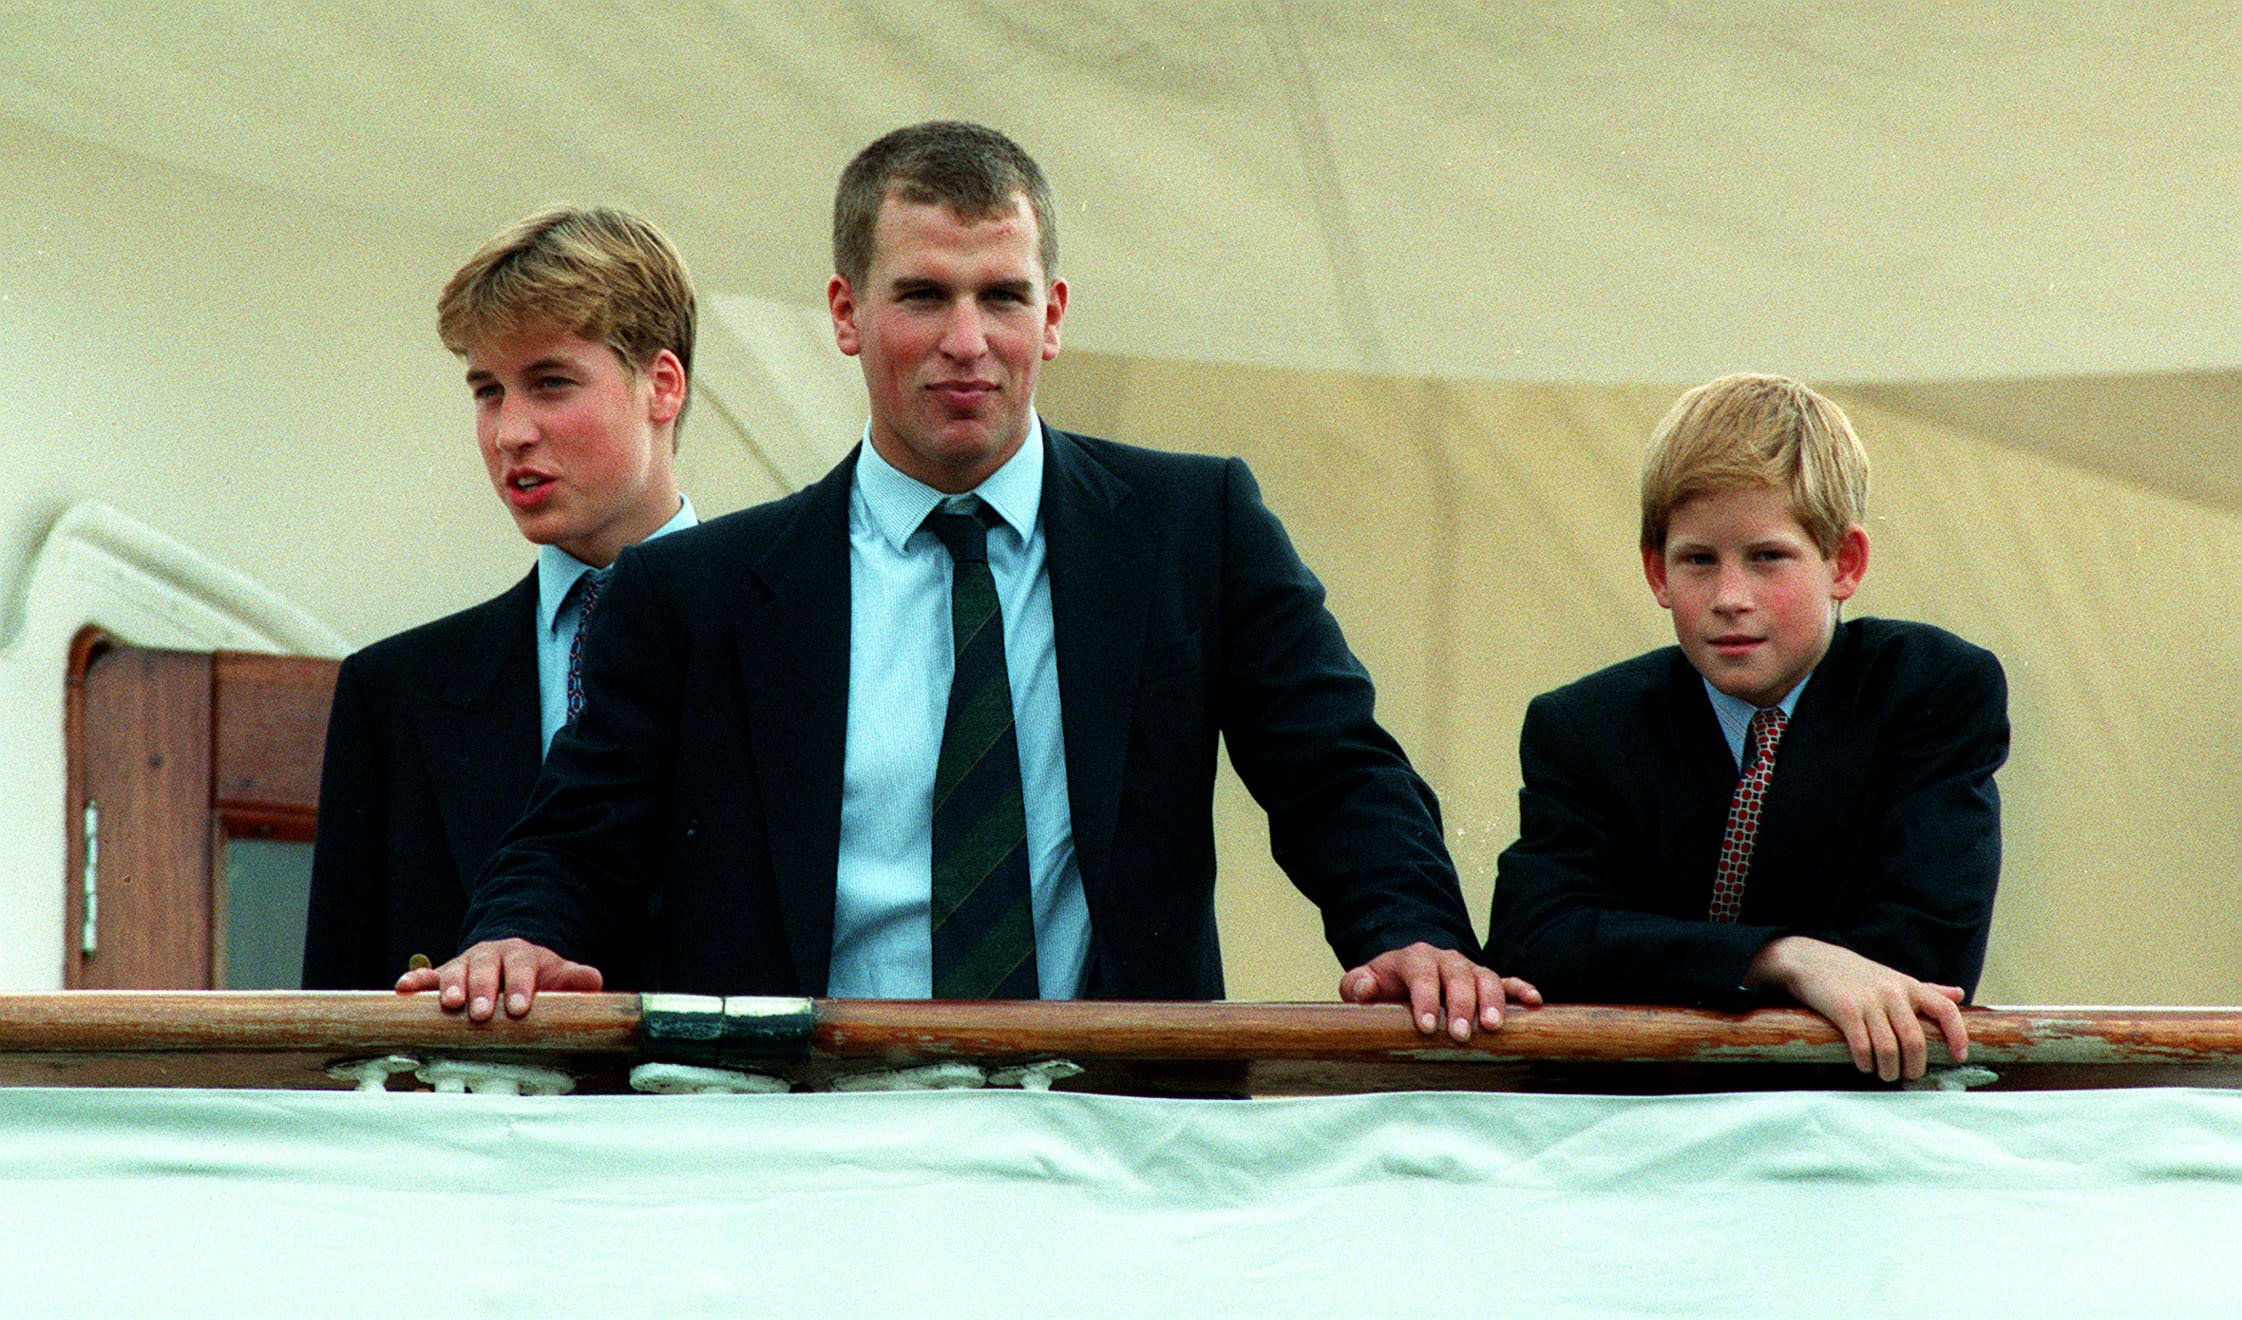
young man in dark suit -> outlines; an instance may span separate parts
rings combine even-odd
[[[388,988],[416,954],[440,960],[457,949],[475,878],[528,800],[546,749],[568,715],[570,658],[595,588],[624,547],[695,523],[673,475],[677,429],[687,398],[696,314],[689,276],[664,236],[640,218],[620,211],[557,208],[529,216],[496,236],[452,277],[438,301],[440,336],[466,362],[479,449],[493,487],[539,558],[530,575],[496,598],[369,646],[345,661],[338,676],[325,753],[303,976],[307,988]]]
[[[1651,590],[1672,616],[1679,644],[1612,667],[1534,699],[1523,724],[1520,838],[1500,857],[1488,955],[1558,999],[1737,1006],[1790,999],[1824,1014],[1844,1033],[1857,1066],[1887,1079],[1923,1075],[1927,1045],[1919,1015],[1935,1023],[1957,1063],[1967,1040],[1960,1012],[1981,970],[1999,866],[1999,806],[1993,778],[2009,747],[2004,675],[1992,654],[1931,626],[1874,619],[1838,622],[1867,569],[1867,455],[1837,406],[1792,380],[1748,375],[1719,379],[1686,394],[1656,429],[1643,475],[1641,557]]]
[[[485,874],[462,958],[400,981],[476,1018],[527,1012],[537,989],[596,989],[596,964],[616,954],[615,917],[651,897],[658,910],[650,950],[663,989],[726,994],[1207,999],[1223,993],[1214,921],[1212,795],[1218,736],[1269,816],[1274,855],[1323,913],[1347,999],[1409,1001],[1420,1030],[1465,1038],[1533,989],[1480,967],[1431,792],[1372,714],[1372,685],[1241,462],[1144,450],[1062,432],[1037,418],[1031,403],[1039,365],[1056,356],[1068,287],[1057,275],[1056,207],[1036,163],[1003,135],[974,125],[932,122],[888,134],[852,161],[836,194],[830,308],[838,348],[861,361],[871,410],[864,443],[828,477],[798,494],[624,555],[586,659],[592,705],[556,745],[530,811]]]

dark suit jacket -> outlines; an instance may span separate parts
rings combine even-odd
[[[1348,966],[1417,940],[1465,950],[1474,943],[1429,790],[1372,715],[1373,687],[1241,461],[1152,452],[1046,429],[1043,500],[1073,836],[1093,929],[1086,993],[1113,998],[1206,998],[1223,992],[1212,902],[1215,860],[1211,807],[1218,735],[1269,818],[1274,858],[1321,909],[1329,942]],[[654,889],[653,955],[665,990],[820,995],[827,987],[835,906],[850,620],[848,513],[855,454],[808,490],[623,553],[586,644],[586,714],[555,741],[528,816],[508,837],[478,888],[466,942],[517,934],[595,966],[614,953],[614,915]]]
[[[390,988],[414,952],[442,961],[458,943],[473,881],[527,801],[541,761],[539,687],[534,640],[537,581],[535,572],[489,601],[373,644],[348,658],[339,670],[327,734],[304,961],[307,989]]]
[[[2004,675],[1992,654],[1928,625],[1869,619],[1843,623],[1801,697],[1781,741],[1737,923],[1706,921],[1716,858],[1738,772],[1698,674],[1677,646],[1646,654],[1534,699],[1522,730],[1521,837],[1500,857],[1489,944],[1491,965],[1535,982],[1550,999],[1747,1006],[1758,998],[1739,989],[1747,966],[1767,940],[1793,932],[1835,943],[1915,977],[1974,990],[1982,965],[1999,866],[1999,804],[1993,777],[2010,745]]]

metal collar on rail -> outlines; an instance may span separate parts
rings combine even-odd
[[[815,1017],[814,1002],[807,998],[738,996],[726,997],[674,994],[641,995],[641,1060],[729,1068],[801,1062],[810,1058]]]

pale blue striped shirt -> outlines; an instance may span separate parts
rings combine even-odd
[[[851,623],[841,836],[829,994],[841,997],[926,998],[932,989],[930,918],[933,788],[953,665],[950,556],[923,521],[947,496],[901,473],[880,457],[866,436],[856,463],[849,511]],[[1022,776],[1040,993],[1046,999],[1076,996],[1089,953],[1089,917],[1073,845],[1044,529],[1039,517],[1044,463],[1042,424],[1031,415],[1029,434],[1016,455],[972,492],[1002,519],[988,534],[988,556],[1000,603]]]

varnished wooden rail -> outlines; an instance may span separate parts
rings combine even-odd
[[[336,1086],[326,1069],[340,1060],[389,1055],[540,1063],[576,1075],[590,1089],[616,1089],[634,1062],[664,1058],[753,1069],[818,1086],[844,1074],[957,1060],[995,1066],[1064,1058],[1084,1071],[1063,1087],[1161,1094],[1303,1094],[1402,1089],[1579,1090],[1627,1093],[1874,1085],[1852,1071],[1839,1035],[1815,1014],[1783,1008],[1733,1015],[1686,1009],[1572,1005],[1513,1011],[1505,1027],[1464,1044],[1418,1035],[1401,1006],[1245,1003],[966,1003],[841,1000],[704,1000],[607,994],[542,996],[529,1018],[477,1024],[440,1012],[430,998],[374,993],[83,991],[0,995],[0,1085]],[[2072,1008],[1970,1009],[1971,1068],[1938,1073],[1948,1083],[2012,1088],[2129,1085],[2242,1086],[2242,1009]]]

